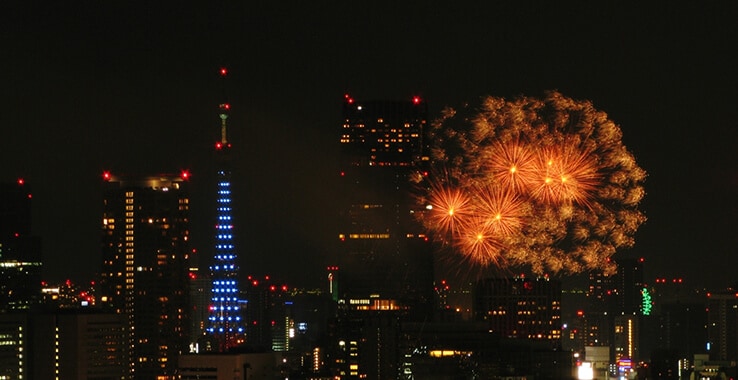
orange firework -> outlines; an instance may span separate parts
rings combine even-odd
[[[496,237],[491,228],[484,219],[479,217],[471,219],[459,233],[454,241],[454,245],[462,255],[472,262],[484,265],[499,264],[501,259],[500,252],[502,245],[501,241]]]
[[[599,184],[600,175],[597,171],[596,165],[589,152],[580,150],[570,146],[565,146],[560,148],[555,167],[555,178],[557,182],[557,191],[561,200],[565,202],[574,202],[585,206],[594,195],[594,191]]]
[[[496,237],[508,237],[519,233],[522,225],[523,211],[522,209],[523,203],[513,190],[488,187],[479,191],[479,198],[478,205],[479,215],[484,218],[485,225]]]
[[[556,92],[549,92],[542,99],[523,97],[513,100],[491,97],[483,99],[480,110],[471,115],[456,110],[444,112],[443,117],[432,125],[431,135],[440,137],[431,142],[432,164],[446,172],[445,181],[430,184],[428,197],[432,216],[424,221],[427,228],[470,262],[483,266],[526,265],[535,272],[552,271],[612,270],[612,261],[608,259],[617,249],[634,245],[633,235],[646,218],[637,207],[645,192],[642,185],[646,175],[622,144],[620,128],[589,102],[570,99]]]
[[[430,211],[430,220],[434,229],[444,235],[451,235],[457,232],[461,225],[464,218],[472,214],[472,208],[470,200],[461,189],[453,189],[449,187],[441,185],[434,185],[430,197],[430,203],[428,207]]]
[[[557,203],[560,199],[557,182],[557,166],[558,158],[553,148],[539,150],[535,164],[535,176],[536,180],[532,182],[532,186],[531,193],[535,199],[547,204]]]
[[[486,164],[486,169],[493,181],[499,183],[503,188],[507,188],[515,192],[524,193],[528,191],[536,179],[535,154],[529,147],[518,142],[512,142],[507,144],[496,144],[490,149],[486,151],[487,157],[483,158]]]

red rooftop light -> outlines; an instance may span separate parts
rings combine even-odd
[[[223,67],[220,70],[220,71],[221,76],[225,76],[229,73],[228,72],[227,68]]]
[[[24,185],[25,182],[23,178],[19,178],[17,181],[18,185]]]
[[[422,101],[421,100],[419,96],[414,96],[412,100],[413,104],[417,105],[418,104]]]
[[[190,179],[190,175],[189,171],[185,170],[184,169],[181,173],[181,176],[183,180],[188,180]]]
[[[103,178],[106,182],[107,181],[111,180],[111,175],[109,171],[104,171],[103,174]]]

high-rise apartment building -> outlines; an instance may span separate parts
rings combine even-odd
[[[393,306],[419,318],[427,318],[432,309],[433,295],[433,257],[429,241],[414,214],[421,211],[415,199],[411,177],[423,173],[428,162],[425,137],[428,114],[427,104],[418,97],[405,101],[358,101],[347,95],[343,105],[343,121],[341,135],[341,179],[342,203],[339,210],[343,229],[338,233],[341,283],[337,289],[342,299],[380,299],[391,301]]]
[[[179,354],[187,351],[190,325],[188,318],[189,302],[188,285],[188,274],[190,255],[190,210],[187,172],[177,175],[164,175],[145,177],[118,177],[106,172],[104,176],[102,230],[102,264],[99,304],[127,317],[126,330],[130,361],[130,377],[137,379],[167,379],[175,377],[176,361]]]
[[[0,183],[0,312],[19,310],[26,310],[40,303],[41,297],[40,287],[42,263],[41,258],[41,239],[31,233],[31,211],[32,194],[28,184],[20,178],[16,183]]]
[[[238,265],[238,259],[235,247],[231,184],[231,167],[230,162],[232,144],[228,141],[227,130],[227,120],[230,109],[230,103],[224,102],[219,105],[220,129],[220,138],[215,145],[217,160],[217,219],[215,227],[215,241],[213,262],[210,268],[211,278],[211,296],[209,309],[208,326],[205,331],[212,342],[211,350],[222,352],[245,342],[245,329],[243,325],[243,314],[245,303],[239,298]],[[226,69],[221,69],[221,79],[225,80],[228,74]]]

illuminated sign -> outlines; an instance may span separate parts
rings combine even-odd
[[[628,358],[621,358],[617,360],[618,371],[621,372],[626,372],[632,370],[633,366],[632,364],[632,360]]]

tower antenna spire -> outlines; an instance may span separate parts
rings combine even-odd
[[[220,143],[225,146],[228,142],[227,137],[227,123],[228,113],[230,109],[230,105],[227,101],[225,97],[225,84],[223,84],[224,90],[223,102],[219,106],[219,116],[221,120],[221,136]],[[227,78],[228,72],[227,68],[223,67],[220,70],[220,75],[223,81]]]

